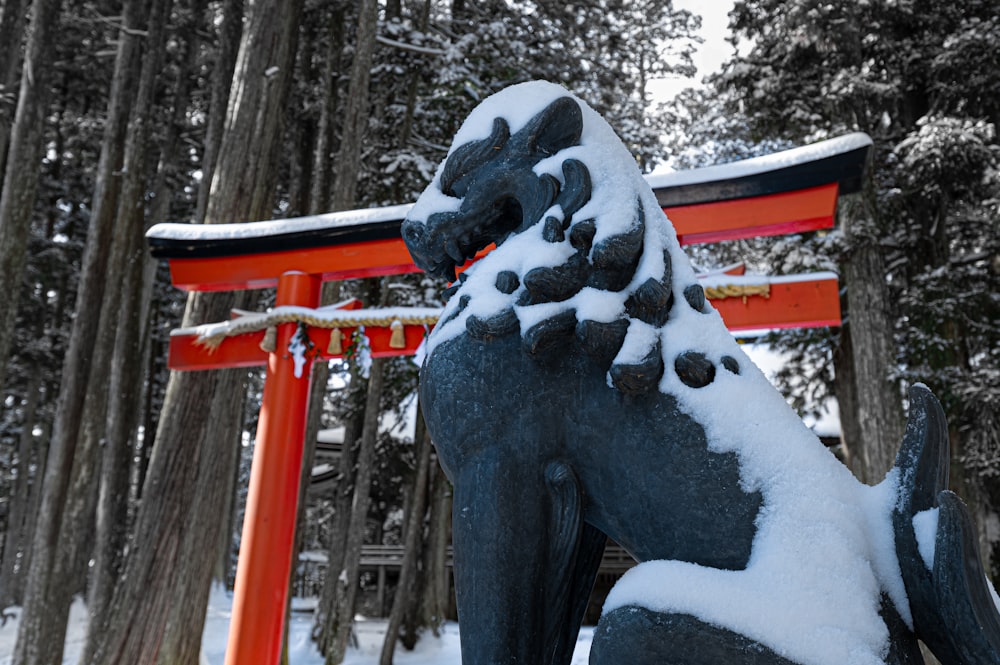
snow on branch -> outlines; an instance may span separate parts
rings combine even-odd
[[[427,47],[424,47],[397,41],[379,35],[376,40],[380,43],[397,48],[424,54],[440,56],[447,55],[444,50]]]

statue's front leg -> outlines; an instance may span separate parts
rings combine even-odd
[[[457,473],[455,485],[453,532],[456,589],[464,665],[550,665],[554,658],[564,659],[560,645],[567,630],[576,634],[580,625],[568,626],[573,571],[582,523],[580,517],[578,489],[572,479],[558,478],[553,485],[552,472],[539,459],[525,460],[518,449],[485,453],[467,461]]]

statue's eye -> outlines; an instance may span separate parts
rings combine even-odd
[[[411,222],[408,219],[403,226],[403,231],[404,241],[415,246],[420,244],[423,238],[423,225]]]
[[[512,231],[520,226],[523,221],[523,211],[519,200],[513,197],[507,197],[494,201],[493,207],[498,213],[496,226],[498,231],[505,232]]]

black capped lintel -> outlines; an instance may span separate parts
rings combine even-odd
[[[286,251],[295,251],[313,248],[352,244],[369,241],[399,239],[400,229],[404,216],[400,214],[399,218],[356,222],[293,232],[225,238],[175,238],[153,235],[146,236],[153,257],[163,259],[186,258],[211,258]]]
[[[688,184],[654,188],[658,203],[665,208],[757,197],[807,189],[836,182],[839,186],[839,195],[854,193],[860,191],[872,145],[865,145],[845,152],[814,160],[738,177],[711,180]]]

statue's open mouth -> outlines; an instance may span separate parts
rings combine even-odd
[[[499,244],[522,223],[522,209],[517,199],[512,197],[500,197],[488,206],[476,206],[476,210],[466,210],[464,204],[459,211],[434,213],[424,222],[407,218],[402,225],[402,236],[417,266],[428,273],[454,282],[456,267],[463,265],[480,251],[494,243]]]
[[[439,194],[461,201],[459,209],[430,214],[425,221],[406,219],[402,229],[404,240],[416,264],[428,273],[454,280],[456,268],[492,243],[501,244],[511,232],[524,230],[541,219],[542,215],[554,204],[560,204],[567,227],[571,216],[590,196],[589,174],[583,164],[571,159],[564,161],[563,172],[567,187],[562,197],[560,180],[550,174],[535,174],[534,165],[564,148],[579,144],[582,128],[582,110],[571,97],[560,97],[512,136],[506,118],[494,117],[490,136],[462,145],[449,155],[436,183]]]

